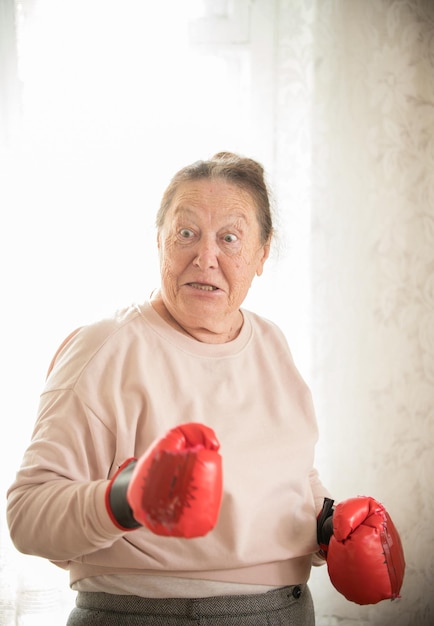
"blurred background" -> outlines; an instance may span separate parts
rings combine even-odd
[[[430,0],[163,0],[0,0],[0,217],[2,410],[0,447],[2,494],[12,481],[30,437],[47,367],[58,345],[71,330],[131,302],[144,300],[159,283],[154,218],[162,193],[174,171],[188,163],[226,149],[258,159],[266,169],[276,213],[277,239],[265,274],[255,282],[244,306],[276,321],[284,330],[300,371],[312,389],[321,434],[316,463],[323,479],[337,500],[368,494],[384,503],[402,536],[407,565],[401,599],[363,607],[350,603],[332,587],[325,567],[314,570],[310,583],[316,607],[317,625],[427,626],[433,623],[434,459],[434,3]],[[10,543],[3,511],[0,517],[0,625],[63,624],[75,600],[65,573],[46,561],[18,554]]]

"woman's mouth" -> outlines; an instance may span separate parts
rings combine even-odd
[[[218,288],[212,285],[192,282],[193,283],[188,283],[189,286],[196,289],[204,291],[214,291],[218,289]]]

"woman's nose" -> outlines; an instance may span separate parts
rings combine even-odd
[[[201,269],[206,269],[213,268],[218,266],[218,255],[219,249],[217,243],[214,238],[210,237],[202,237],[198,243],[195,257],[193,263],[195,265]]]

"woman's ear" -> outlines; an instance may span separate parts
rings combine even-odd
[[[270,242],[268,241],[267,243],[263,245],[262,250],[262,254],[258,262],[258,264],[256,270],[256,274],[259,278],[263,272],[264,265],[269,256],[270,252]]]

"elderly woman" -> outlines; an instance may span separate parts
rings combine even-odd
[[[122,310],[113,317],[79,329],[63,343],[54,358],[42,397],[34,434],[16,478],[8,493],[8,518],[12,538],[19,551],[44,557],[69,570],[71,587],[77,591],[77,603],[67,624],[227,625],[284,624],[308,626],[314,624],[314,611],[307,583],[317,551],[317,517],[327,494],[314,467],[314,447],[318,436],[310,393],[294,364],[284,336],[274,324],[241,307],[254,277],[260,276],[269,255],[273,226],[263,169],[256,161],[222,152],[208,161],[199,161],[177,172],[166,190],[157,217],[161,284],[147,302]]]

